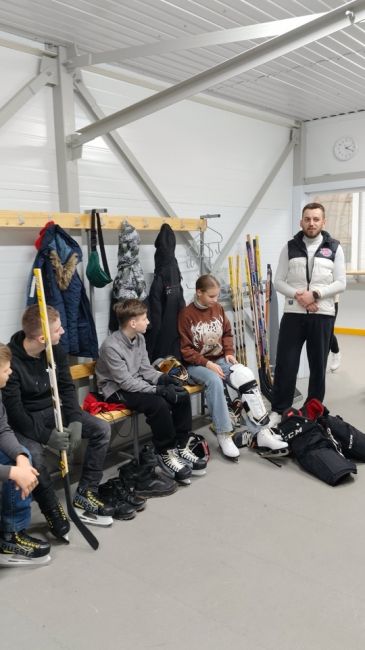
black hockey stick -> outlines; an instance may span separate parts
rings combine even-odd
[[[50,333],[41,269],[34,269],[34,274],[36,282],[37,297],[42,326],[42,330],[45,341],[45,347],[51,390],[55,421],[56,426],[59,431],[63,432],[63,426],[56,372]],[[98,540],[79,518],[73,506],[71,497],[69,471],[67,454],[65,450],[61,450],[59,464],[65,492],[68,515],[83,536],[93,549],[97,550],[99,546]]]

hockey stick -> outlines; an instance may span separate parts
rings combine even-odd
[[[59,431],[63,432],[63,426],[57,379],[49,326],[41,269],[37,268],[34,273],[36,284],[37,297],[41,320],[43,334],[45,341],[45,347],[52,397],[53,407],[56,427]],[[70,485],[69,471],[67,454],[65,450],[61,450],[59,465],[64,487],[68,514],[70,518],[93,549],[96,550],[99,546],[98,540],[79,518],[72,504]]]

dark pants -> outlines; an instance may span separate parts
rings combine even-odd
[[[83,411],[81,416],[82,420],[82,437],[88,440],[88,444],[85,454],[79,486],[81,489],[89,487],[92,491],[96,491],[102,477],[105,459],[109,444],[111,433],[110,424]],[[38,470],[40,474],[38,478],[39,483],[32,493],[33,497],[38,503],[41,510],[44,511],[53,506],[56,500],[56,498],[50,475],[46,465],[45,452],[45,447],[40,443],[16,432],[16,436],[20,443],[27,447],[31,453],[33,466]],[[54,420],[53,409],[48,409],[44,413],[44,421],[47,427],[49,426],[50,432],[54,427]]]
[[[315,397],[322,402],[325,394],[325,386],[326,368],[330,341],[333,330],[334,317],[316,314],[293,314],[285,313],[282,318],[280,326],[272,398],[272,410],[281,413],[292,405],[294,397],[296,381],[300,360],[301,351],[305,341],[310,372],[307,400]]]
[[[146,415],[146,420],[151,428],[153,436],[153,442],[157,454],[173,448],[178,444],[185,447],[192,427],[192,418],[190,398],[188,392],[180,398],[177,404],[171,405],[164,398],[152,393],[117,391],[107,399],[108,402],[122,402],[130,409]]]

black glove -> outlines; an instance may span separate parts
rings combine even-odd
[[[157,385],[167,386],[170,385],[181,386],[181,383],[179,379],[170,375],[166,373],[162,373],[158,379]]]
[[[74,452],[80,444],[82,436],[82,423],[78,421],[70,422],[67,428],[70,433],[70,440],[69,440],[71,452]]]
[[[156,394],[163,397],[169,403],[173,405],[178,403],[180,401],[184,400],[188,395],[185,389],[181,387],[170,385],[166,386],[156,385]]]
[[[55,428],[51,432],[51,433],[47,443],[50,447],[59,451],[63,450],[67,450],[69,446],[70,432],[67,428],[64,428],[62,432]]]

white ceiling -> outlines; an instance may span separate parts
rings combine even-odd
[[[76,44],[80,53],[97,53],[113,49],[128,47],[240,27],[298,16],[328,11],[344,4],[342,0],[0,0],[0,30],[52,44]],[[340,114],[365,110],[365,21],[348,27],[270,62],[238,75],[205,91],[207,94],[301,120],[308,120]],[[123,60],[123,68],[158,79],[173,85],[258,45],[267,39],[257,39],[234,43],[156,54]]]

